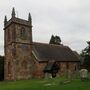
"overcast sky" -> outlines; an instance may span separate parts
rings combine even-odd
[[[68,45],[70,48],[79,52],[87,46],[86,41],[89,41],[90,39],[90,0],[0,0],[0,55],[4,55],[4,35],[3,26],[4,16],[7,15],[8,19],[8,21],[11,17],[12,6],[13,7],[15,7],[16,12],[16,16],[20,18],[27,19],[28,17],[28,13],[30,12],[32,17],[33,29],[33,41],[39,42],[48,43],[52,34],[60,36],[63,44],[66,45]]]

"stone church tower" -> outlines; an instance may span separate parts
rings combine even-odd
[[[32,62],[31,56],[32,50],[32,21],[30,13],[29,12],[28,19],[29,20],[25,20],[15,17],[15,10],[13,7],[12,12],[11,18],[8,22],[7,19],[7,18],[5,15],[4,26],[4,32],[5,36],[4,34],[5,38],[4,36],[5,42],[5,47],[4,45],[5,51],[5,57],[4,66],[5,66],[4,70],[5,68],[4,72],[5,76],[4,75],[5,80],[13,80],[28,79],[32,77],[32,69],[31,71],[32,66],[31,62]]]

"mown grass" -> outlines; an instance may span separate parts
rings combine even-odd
[[[63,78],[56,78],[54,79],[34,79],[28,80],[14,81],[6,81],[0,82],[0,90],[90,90],[90,80],[84,81],[82,81],[79,79],[72,80],[71,82],[63,84],[62,82],[66,80]]]

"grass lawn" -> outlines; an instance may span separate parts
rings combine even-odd
[[[34,79],[28,80],[14,81],[6,81],[0,82],[0,90],[90,90],[90,80],[86,81],[82,81],[78,79],[76,80],[72,80],[72,81],[65,84],[61,83],[65,80],[62,78],[56,78],[54,79]]]

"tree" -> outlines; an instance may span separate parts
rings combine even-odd
[[[55,44],[60,45],[61,44],[61,40],[59,36],[56,36],[52,35],[50,40],[49,44]]]
[[[88,46],[83,50],[82,51],[81,56],[82,58],[83,66],[89,70],[90,72],[90,41],[87,42]]]
[[[0,56],[0,80],[3,80],[4,78],[4,56]]]
[[[59,45],[61,44],[61,40],[59,36],[55,36],[55,43]]]
[[[54,35],[52,35],[50,40],[49,44],[54,44],[55,43],[55,39]]]

